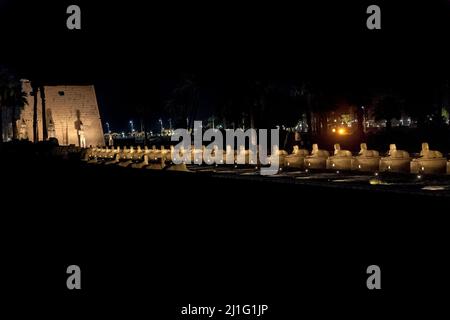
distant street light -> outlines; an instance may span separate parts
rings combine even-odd
[[[132,132],[133,134],[135,130],[134,129],[134,124],[132,120],[129,121],[130,127],[131,134]]]
[[[161,128],[161,135],[163,135],[163,132],[164,130],[162,118],[160,118],[159,121]]]

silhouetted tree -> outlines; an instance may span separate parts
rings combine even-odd
[[[22,90],[22,86],[20,80],[13,74],[5,68],[1,66],[0,71],[0,134],[0,142],[3,142],[3,125],[5,120],[3,117],[5,113],[11,115],[10,119],[12,130],[13,135],[13,139],[17,139],[17,129],[16,125],[17,115],[17,111],[23,108],[27,102],[25,93]]]
[[[390,94],[391,95],[386,95],[382,96],[375,102],[375,106],[374,115],[376,120],[386,120],[386,130],[390,130],[392,126],[391,119],[399,119],[401,116],[401,109],[403,104],[401,99],[398,96]]]
[[[175,122],[175,127],[181,128],[186,127],[192,127],[198,110],[200,89],[198,84],[193,77],[187,77],[172,91],[171,98],[166,103],[165,110]]]
[[[33,104],[33,142],[36,143],[38,142],[38,100],[37,94],[38,96],[38,90],[39,86],[38,86],[37,82],[33,81],[31,83],[32,88]]]
[[[45,89],[43,85],[41,83],[39,87],[42,109],[42,120],[43,136],[43,140],[46,141],[48,137],[47,127],[46,116],[46,108],[45,93]]]

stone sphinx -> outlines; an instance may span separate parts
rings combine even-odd
[[[244,146],[240,146],[239,151],[236,155],[236,156],[235,160],[237,164],[244,165],[257,165],[258,163],[257,153],[252,150],[246,150]]]
[[[106,161],[108,160],[110,155],[113,150],[111,150],[107,147],[102,148],[98,149],[100,151],[97,151],[95,159],[96,159],[95,164],[102,164]]]
[[[305,165],[307,169],[324,169],[326,168],[327,160],[329,156],[329,152],[326,150],[320,150],[318,146],[318,144],[313,144],[312,149],[311,155],[310,155],[305,158]]]
[[[274,145],[272,149],[272,153],[269,158],[269,164],[272,165],[272,163],[275,163],[275,161],[278,161],[278,165],[281,169],[282,168],[285,166],[286,162],[286,156],[289,154],[284,150],[280,150],[278,146],[276,145]]]
[[[105,165],[110,165],[115,164],[119,162],[121,157],[121,152],[120,147],[117,147],[114,151],[112,155],[111,153],[112,158],[111,159],[104,162]]]
[[[211,165],[224,163],[223,162],[223,151],[219,149],[218,145],[213,145],[212,148],[204,146],[202,147],[203,151],[202,153],[203,155],[203,163],[207,165]]]
[[[305,158],[309,155],[309,151],[305,149],[300,149],[296,144],[293,148],[293,152],[285,157],[286,165],[288,167],[302,169],[306,168],[305,167]]]
[[[236,161],[237,154],[236,151],[231,148],[231,145],[226,145],[226,149],[224,153],[223,154],[223,162],[219,161],[219,164],[227,164],[234,165]]]
[[[164,146],[161,146],[159,150],[155,148],[153,148],[153,152],[151,153],[151,157],[147,157],[148,166],[147,164],[146,169],[159,170],[166,168],[166,163],[171,161],[169,159],[172,157],[171,152],[174,149],[166,150]]]
[[[88,148],[85,153],[84,161],[85,161],[90,164],[97,163],[97,156],[99,152],[97,147],[96,149],[95,147],[93,148]]]
[[[429,146],[428,143],[422,143],[422,149],[420,153],[420,157],[412,160],[410,165],[411,173],[441,174],[446,172],[447,160],[442,154],[441,152],[433,150],[429,150]]]
[[[147,156],[145,157],[147,160],[147,164],[145,167],[145,169],[157,170],[161,170],[165,168],[166,166],[164,158],[162,157],[154,159],[155,158],[150,159],[149,160]]]
[[[143,168],[149,165],[149,159],[147,153],[146,155],[146,151],[148,151],[145,147],[144,151],[140,146],[138,146],[136,151],[133,155],[131,167],[134,168]]]
[[[170,160],[165,170],[170,171],[189,171],[186,165],[186,161],[188,161],[192,155],[192,151],[191,153],[182,146],[178,149],[177,150],[174,146],[170,146]],[[187,160],[180,163],[174,163],[175,159],[179,160],[183,158]]]
[[[144,153],[141,147],[142,146],[137,146],[137,148],[133,155],[132,154],[132,159],[135,161],[141,161],[143,156],[144,156]]]
[[[203,161],[204,146],[201,147],[203,148],[195,148],[195,147],[193,144],[191,147],[191,163],[201,165]]]
[[[380,159],[380,171],[385,172],[383,171],[396,172],[410,172],[410,162],[411,161],[410,156],[408,152],[403,150],[397,150],[396,145],[394,144],[390,144],[390,149],[387,156]]]
[[[360,146],[361,149],[357,156],[356,156],[353,167],[354,170],[365,171],[377,171],[379,170],[380,160],[379,152],[375,150],[368,150],[367,147],[366,143],[361,143]]]
[[[135,151],[133,146],[131,146],[129,150],[125,147],[123,151],[119,162],[118,165],[122,167],[127,167],[132,164]]]
[[[353,163],[355,159],[352,155],[352,153],[348,150],[343,150],[341,149],[340,144],[334,144],[334,155],[328,158],[326,162],[326,165],[327,169],[346,170],[351,170],[352,168]]]

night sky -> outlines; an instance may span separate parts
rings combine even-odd
[[[194,75],[203,88],[200,116],[206,116],[210,105],[218,99],[216,93],[230,84],[260,79],[275,81],[314,79],[335,90],[379,86],[403,89],[432,86],[435,80],[449,78],[450,0],[416,3],[396,1],[362,1],[352,4],[343,4],[339,1],[310,1],[308,6],[295,1],[227,1],[100,1],[40,1],[0,0],[0,63],[5,64],[25,78],[37,77],[50,84],[93,83],[96,87],[103,121],[109,121],[113,128],[122,129],[130,118],[135,117],[136,106],[144,105],[152,110],[152,117],[156,121],[169,94],[185,75]],[[66,7],[70,4],[79,4],[82,10],[82,31],[66,30]],[[382,30],[371,31],[366,29],[366,9],[369,4],[379,4],[382,11]]]

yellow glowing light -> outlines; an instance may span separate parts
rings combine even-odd
[[[346,134],[346,130],[342,128],[341,127],[338,131],[338,134],[342,135]]]
[[[333,127],[332,132],[335,133],[336,131],[335,127],[334,129]]]

